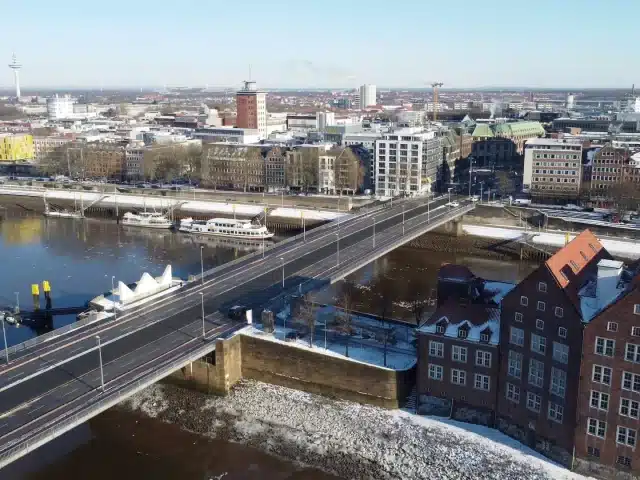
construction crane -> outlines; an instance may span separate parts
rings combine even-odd
[[[439,88],[443,86],[443,82],[435,82],[431,84],[431,85],[433,89],[433,106],[434,104],[433,121],[435,122],[437,121],[438,105],[438,92]]]

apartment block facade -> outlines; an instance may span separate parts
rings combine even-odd
[[[582,145],[580,141],[573,141],[562,139],[535,138],[527,141],[525,146],[523,180],[523,189],[531,193],[532,197],[559,199],[574,199],[578,197],[582,182]]]

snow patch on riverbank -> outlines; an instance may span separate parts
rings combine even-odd
[[[213,397],[167,385],[156,385],[137,394],[127,403],[130,407],[205,435],[247,444],[281,457],[317,467],[345,478],[398,479],[468,479],[537,480],[557,479],[576,480],[584,478],[548,461],[535,452],[494,430],[454,421],[423,417],[399,410],[391,411],[344,401],[338,401],[282,387],[251,381],[242,381],[227,397]],[[163,400],[159,409],[158,398]]]

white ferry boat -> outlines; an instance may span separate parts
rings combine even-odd
[[[149,213],[145,212],[136,214],[127,211],[124,215],[121,222],[123,225],[159,229],[169,229],[173,226],[170,220],[160,213]]]
[[[227,237],[259,240],[273,238],[274,232],[269,232],[265,226],[253,224],[250,220],[238,220],[222,218],[216,218],[205,221],[195,221],[189,217],[180,222],[179,232]]]

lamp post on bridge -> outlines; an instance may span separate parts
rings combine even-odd
[[[281,257],[280,258],[282,265],[282,286],[283,290],[285,286],[285,278],[284,263],[284,259],[285,258]]]
[[[101,336],[97,335],[95,337],[97,342],[98,348],[99,357],[100,377],[101,385],[101,389],[104,393],[104,381],[103,366],[101,348],[101,344],[100,337]]]
[[[340,262],[340,252],[339,243],[340,239],[339,232],[335,233],[335,234],[337,238],[337,243],[336,241],[337,247],[337,261],[336,266],[339,266]]]
[[[483,193],[483,186],[485,182],[483,181],[481,181],[480,184],[480,196],[479,203],[482,203]]]
[[[202,325],[202,333],[204,339],[205,337],[205,321],[204,302],[204,293],[202,292],[200,292],[201,300],[201,305]]]
[[[373,248],[375,248],[375,229],[376,221],[375,216],[373,216]]]
[[[203,252],[204,246],[201,245],[200,250],[201,269],[201,284],[204,284],[204,271],[203,256]]]
[[[403,237],[405,234],[405,206],[403,203],[402,216],[402,223]]]
[[[469,170],[469,198],[471,198],[471,191],[472,177],[473,165],[475,162],[475,160],[474,159],[470,159]]]
[[[116,298],[115,297],[115,276],[112,276],[111,278],[112,292],[112,299]],[[112,300],[114,316],[114,320],[117,321],[117,311],[116,304],[115,300]]]
[[[451,202],[451,194],[452,188],[448,188],[448,193],[449,205]]]
[[[1,319],[2,325],[2,329],[4,342],[5,352],[6,363],[9,364],[9,360],[8,347],[6,335],[5,324],[5,319],[3,315]]]

